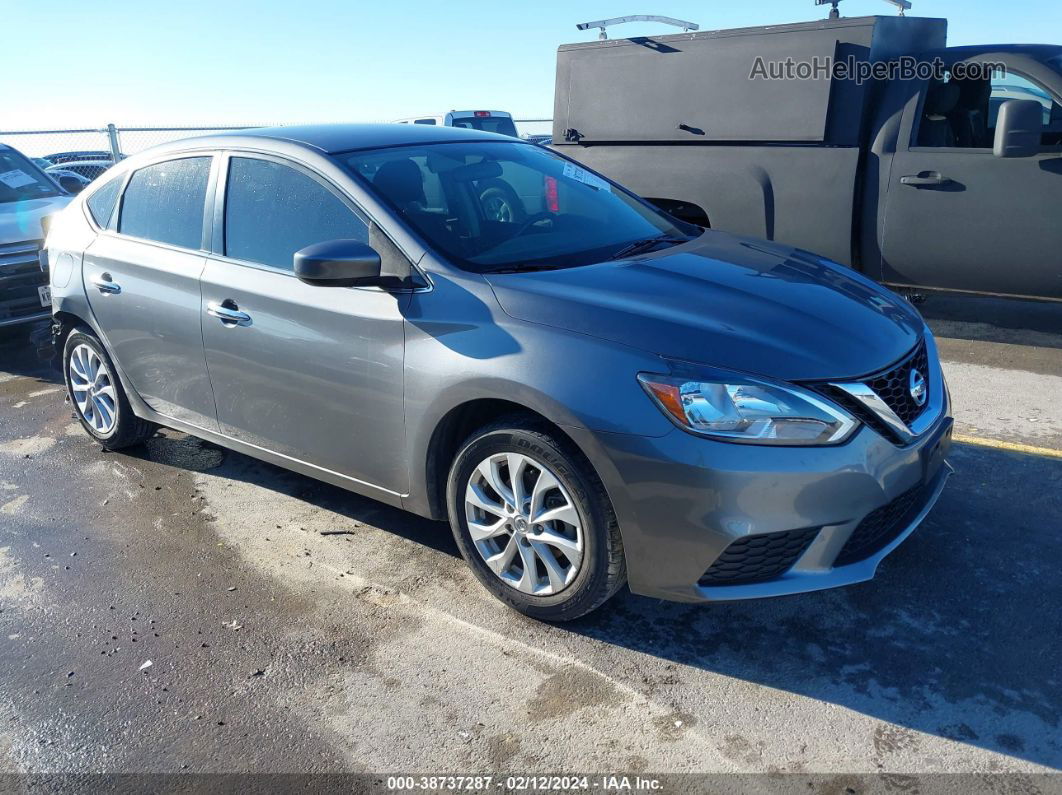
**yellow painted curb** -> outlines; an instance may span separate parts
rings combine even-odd
[[[952,440],[958,443],[967,444],[1047,457],[1062,459],[1062,450],[1032,446],[1024,444],[1007,442],[996,440],[958,434],[954,434]]]

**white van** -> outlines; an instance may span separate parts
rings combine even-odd
[[[469,128],[477,130],[502,134],[514,137],[518,136],[511,114],[503,111],[481,110],[452,110],[444,115],[429,115],[395,120],[395,123],[408,124],[418,124]]]

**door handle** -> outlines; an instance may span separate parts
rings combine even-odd
[[[903,185],[915,187],[932,187],[941,186],[949,183],[952,181],[937,172],[924,172],[917,175],[913,175],[903,176],[900,181]]]
[[[252,325],[252,317],[246,313],[239,310],[235,303],[229,299],[222,302],[210,302],[207,304],[206,313],[211,316],[219,319],[224,324],[245,327]]]
[[[110,273],[102,273],[91,277],[90,282],[103,294],[112,294],[116,295],[121,293],[122,289],[120,285],[112,281]]]

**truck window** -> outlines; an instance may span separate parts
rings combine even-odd
[[[1042,86],[1018,74],[1011,72],[1007,76],[993,79],[991,88],[988,125],[993,136],[1000,107],[1006,101],[1020,99],[1039,101],[1043,108],[1043,119],[1045,131],[1044,146],[1056,145],[1062,142],[1062,105],[1053,99],[1049,92]]]
[[[1050,146],[1062,143],[1062,108],[1042,86],[1013,72],[988,79],[957,79],[949,75],[945,81],[933,82],[927,91],[917,137],[917,146],[980,149],[992,149],[994,141],[996,122],[1002,102],[1017,99],[1033,99],[1043,105],[1045,131],[1044,144]]]

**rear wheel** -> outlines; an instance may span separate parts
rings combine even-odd
[[[79,328],[70,333],[64,346],[63,367],[68,393],[78,419],[87,432],[107,449],[119,449],[140,443],[153,435],[156,429],[153,424],[141,419],[134,414],[111,361],[99,340],[86,329]]]
[[[447,491],[450,522],[463,556],[482,584],[504,603],[529,616],[546,621],[573,620],[597,608],[623,585],[627,573],[616,519],[604,489],[589,463],[567,442],[535,423],[517,419],[482,428],[464,444],[451,469]]]

